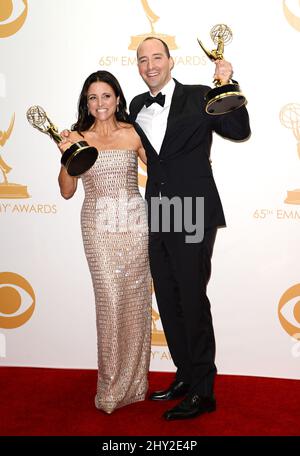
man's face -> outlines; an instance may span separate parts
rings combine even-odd
[[[156,39],[152,39],[144,42],[138,47],[138,67],[140,75],[149,88],[152,94],[155,95],[161,91],[161,90],[171,78],[171,71],[174,65],[173,59],[168,57],[162,43]]]

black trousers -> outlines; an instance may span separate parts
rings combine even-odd
[[[176,379],[190,384],[190,391],[205,396],[213,395],[214,379],[216,374],[215,359],[215,341],[209,300],[206,293],[207,286],[211,273],[211,261],[217,228],[213,228],[206,231],[202,242],[195,244],[185,242],[183,233],[150,233],[149,246],[150,264],[159,312],[170,352],[174,363],[177,368]]]

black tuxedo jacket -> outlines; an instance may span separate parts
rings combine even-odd
[[[183,85],[175,80],[175,88],[170,108],[165,136],[160,151],[156,151],[140,126],[136,122],[136,118],[143,106],[148,92],[135,96],[130,105],[130,118],[140,136],[147,155],[147,167],[148,177],[145,196],[149,206],[150,198],[160,194],[170,198],[174,196],[185,197],[193,197],[200,196],[204,197],[204,218],[205,228],[226,225],[221,202],[213,176],[210,161],[210,153],[212,142],[212,135],[214,131],[223,137],[235,140],[245,140],[250,134],[249,117],[245,107],[223,115],[216,116],[208,115],[205,111],[205,95],[210,88],[202,85]]]

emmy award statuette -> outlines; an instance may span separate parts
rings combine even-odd
[[[13,199],[28,198],[30,197],[27,190],[27,186],[20,184],[8,182],[7,175],[12,169],[4,160],[0,154],[0,171],[2,172],[3,180],[0,184],[0,199]],[[10,124],[7,130],[1,131],[0,129],[0,147],[4,147],[6,143],[9,139],[12,133],[14,127],[15,117],[15,113],[12,117]]]
[[[294,103],[289,103],[282,108],[280,112],[280,121],[283,126],[292,130],[295,138],[297,141],[297,150],[299,160],[300,158],[300,104]],[[300,205],[300,187],[295,189],[287,191],[287,195],[284,201],[287,204],[295,204]]]
[[[218,115],[227,113],[239,108],[246,103],[246,98],[241,92],[238,84],[234,81],[230,81],[229,83],[223,84],[218,80],[213,80],[215,87],[208,92],[206,96],[206,113],[213,115]],[[214,61],[223,59],[224,45],[232,41],[232,31],[226,24],[216,24],[211,30],[210,35],[212,40],[217,47],[217,49],[211,51],[207,50],[199,39],[197,39],[200,46],[210,60]]]
[[[98,156],[98,152],[96,148],[88,145],[87,141],[77,141],[62,154],[61,163],[66,169],[69,175],[74,177],[79,176],[91,168],[97,159]],[[28,122],[35,128],[39,130],[39,131],[48,135],[57,143],[61,142],[62,138],[59,134],[57,128],[51,121],[42,107],[38,106],[33,106],[28,109],[26,114]]]

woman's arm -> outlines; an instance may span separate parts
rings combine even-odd
[[[138,150],[138,155],[140,159],[141,159],[144,164],[147,164],[147,159],[145,150],[142,145],[142,143],[140,147]]]
[[[66,199],[70,199],[74,194],[76,192],[77,186],[78,178],[70,176],[67,172],[66,168],[62,166],[59,175],[58,180],[62,197]]]
[[[76,191],[77,187],[78,179],[77,177],[73,177],[68,174],[66,168],[62,166],[59,174],[58,179],[61,194],[65,199],[69,199],[73,196]],[[78,140],[78,134],[75,132],[69,132],[67,137],[63,136],[63,140],[57,145],[62,153]]]
[[[131,131],[133,133],[135,142],[136,144],[136,149],[139,157],[144,164],[147,164],[147,159],[145,150],[141,141],[141,139],[139,135],[135,129],[133,125]]]

